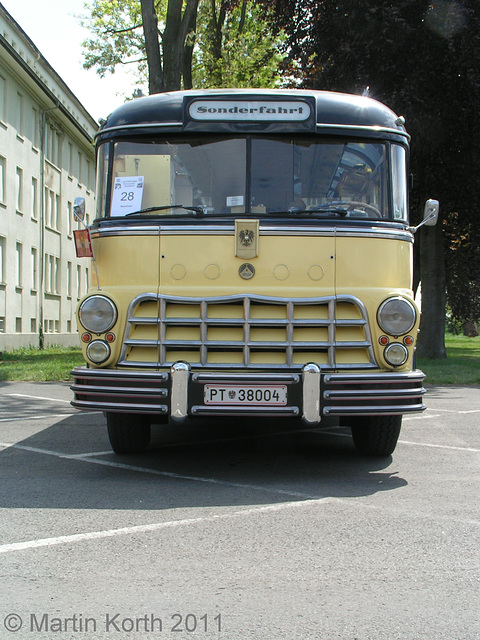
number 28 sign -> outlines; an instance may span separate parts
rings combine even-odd
[[[115,177],[113,197],[111,212],[111,216],[121,216],[138,211],[142,208],[142,201],[144,185],[144,176],[134,176],[132,177]]]

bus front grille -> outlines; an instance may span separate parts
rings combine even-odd
[[[204,298],[187,298],[147,293],[136,297],[129,306],[119,365],[127,367],[167,367],[178,361],[186,361],[194,368],[231,368],[248,369],[277,368],[300,369],[306,362],[314,362],[326,368],[344,369],[353,368],[371,368],[376,366],[366,309],[358,298],[346,295],[325,297],[288,299],[268,296],[238,295]]]

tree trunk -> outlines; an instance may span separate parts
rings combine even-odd
[[[184,67],[185,47],[186,36],[192,28],[195,23],[199,0],[187,0],[185,9],[182,15],[183,0],[169,0],[168,3],[166,24],[163,36],[163,58],[165,89],[166,91],[177,90],[181,88],[181,84],[182,72]]]
[[[189,32],[187,34],[184,49],[183,69],[182,73],[183,77],[183,85],[184,89],[189,90],[193,88],[193,78],[192,71],[193,53],[195,44],[197,17],[197,11],[192,18]]]
[[[147,55],[147,59],[149,82],[149,94],[159,93],[165,91],[165,87],[162,66],[158,34],[158,22],[154,4],[154,0],[141,0],[141,5],[144,35]]]
[[[445,340],[446,283],[443,233],[441,223],[434,227],[424,227],[419,231],[420,249],[421,290],[422,298],[422,314],[419,339],[417,352],[418,356],[434,359],[446,358]]]
[[[477,337],[480,333],[479,327],[477,322],[471,320],[467,320],[463,322],[462,330],[463,328],[463,335],[467,337]]]

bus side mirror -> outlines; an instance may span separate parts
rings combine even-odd
[[[435,226],[438,220],[439,210],[439,200],[428,199],[425,205],[424,212],[424,216],[423,220],[421,224],[429,226]]]
[[[80,221],[83,222],[85,217],[85,199],[82,197],[77,197],[74,201],[73,211],[74,215],[75,218]]]
[[[438,220],[439,210],[439,200],[430,199],[426,201],[424,211],[424,215],[423,219],[421,223],[415,227],[407,227],[412,233],[416,233],[416,231],[424,225],[429,226],[435,226]]]

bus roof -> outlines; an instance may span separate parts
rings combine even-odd
[[[263,133],[312,132],[336,135],[349,135],[395,139],[404,143],[409,139],[404,127],[404,120],[383,104],[368,97],[334,92],[285,89],[216,89],[167,92],[140,98],[125,103],[110,114],[97,136],[99,141],[140,133],[158,133],[167,130],[178,132],[258,132]]]

